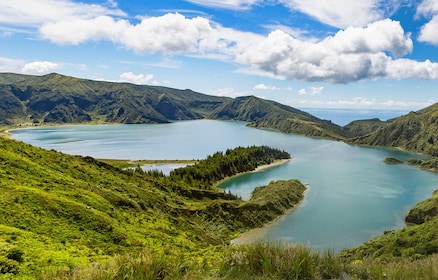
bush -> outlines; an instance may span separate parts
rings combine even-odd
[[[0,256],[0,273],[3,274],[17,274],[19,271],[19,263],[16,261],[11,259],[5,258],[7,257]]]
[[[17,261],[19,263],[23,262],[23,257],[24,253],[21,249],[17,248],[12,248],[7,254],[7,256],[6,256],[8,259]]]

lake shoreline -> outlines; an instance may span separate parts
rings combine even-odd
[[[273,220],[265,224],[261,227],[251,229],[241,233],[238,237],[235,238],[230,241],[230,245],[244,245],[253,243],[261,240],[264,235],[277,223],[284,219],[301,205],[306,198],[306,194],[310,188],[309,184],[305,184],[306,188],[303,199],[298,203]]]
[[[289,162],[293,159],[291,158],[287,159],[276,160],[273,162],[272,163],[259,166],[253,170],[247,172],[243,172],[236,174],[232,176],[229,176],[221,180],[220,180],[213,185],[214,188],[218,188],[221,184],[229,180],[236,178],[236,177],[250,173],[260,172]]]

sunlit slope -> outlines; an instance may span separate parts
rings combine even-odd
[[[200,246],[221,242],[223,236],[210,235],[194,221],[189,221],[187,211],[189,198],[173,193],[171,189],[180,187],[138,174],[122,171],[88,157],[69,156],[53,151],[44,151],[16,141],[0,139],[0,238],[2,249],[7,250],[16,247],[25,251],[25,259],[40,266],[87,262],[116,253],[127,252],[145,247],[161,250],[174,250],[178,248],[194,249]]]
[[[199,253],[204,257],[208,257],[202,252],[210,247],[226,245],[240,231],[267,223],[300,201],[306,187],[294,180],[270,185],[266,192],[272,194],[264,200],[259,193],[256,200],[245,202],[233,195],[201,184],[189,173],[182,177],[167,177],[158,172],[125,171],[88,157],[74,156],[33,147],[18,141],[0,138],[0,268],[15,275],[28,275],[49,267],[74,267],[107,258],[115,254],[138,253],[146,249],[150,252],[191,257]],[[240,171],[252,170],[257,166],[289,155],[268,147],[250,147],[228,151],[238,163],[247,163]],[[295,191],[284,197],[282,190],[286,187]],[[198,174],[209,174],[204,171],[201,163]],[[222,170],[216,168],[216,174]],[[217,250],[211,249],[211,255]]]

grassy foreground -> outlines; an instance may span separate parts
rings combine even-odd
[[[246,279],[270,279],[274,280],[291,279],[339,279],[341,274],[348,277],[343,279],[388,279],[399,280],[426,279],[430,280],[437,279],[438,273],[438,256],[434,255],[418,260],[401,259],[382,262],[383,261],[370,258],[348,262],[344,259],[335,255],[330,250],[323,252],[314,252],[304,245],[292,245],[276,243],[256,243],[248,245],[225,247],[220,249],[221,253],[217,257],[213,263],[205,261],[199,262],[192,260],[188,262],[178,257],[152,253],[147,251],[136,255],[122,255],[114,257],[106,262],[86,267],[79,267],[69,270],[62,270],[48,271],[38,277],[42,279],[93,279],[97,280],[112,279]]]

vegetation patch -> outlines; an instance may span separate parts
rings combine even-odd
[[[70,271],[100,263],[113,257],[135,252],[151,252],[158,255],[167,255],[191,264],[191,256],[198,256],[196,262],[209,262],[210,257],[219,253],[217,247],[226,244],[239,232],[251,226],[244,220],[237,220],[237,211],[244,202],[235,196],[214,188],[207,183],[215,181],[210,175],[206,177],[191,177],[189,172],[182,176],[167,176],[157,173],[121,169],[89,157],[73,156],[33,147],[18,141],[0,138],[0,242],[1,252],[0,257],[1,273],[19,279],[59,271]],[[226,175],[229,170],[219,163],[229,162],[236,172],[248,171],[261,164],[265,164],[290,155],[281,151],[266,147],[250,147],[230,150],[220,156],[221,160],[216,162],[217,157],[212,156],[205,165],[201,160],[197,165],[197,174],[211,174],[202,170],[206,167]],[[215,215],[215,210],[228,204],[235,208],[224,215]],[[247,214],[248,220],[255,214]],[[214,169],[212,164],[219,164]]]
[[[407,223],[416,224],[422,224],[437,217],[438,215],[438,190],[435,190],[432,197],[422,201],[415,205],[407,214],[405,219]]]
[[[404,163],[404,162],[396,158],[390,157],[386,158],[385,158],[383,162],[389,164],[400,164]]]

